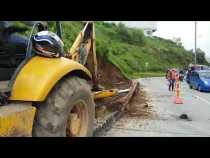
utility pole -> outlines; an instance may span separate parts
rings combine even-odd
[[[197,21],[195,21],[195,49],[194,47],[195,51],[195,64],[197,64]]]

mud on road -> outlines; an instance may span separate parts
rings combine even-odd
[[[152,101],[149,96],[147,92],[142,88],[140,88],[140,92],[132,98],[130,103],[129,104],[128,108],[125,112],[123,116],[117,122],[113,124],[111,129],[102,135],[100,136],[105,137],[111,137],[132,136],[139,136],[134,134],[133,135],[133,130],[138,130],[141,125],[141,124],[145,124],[139,121],[150,120],[152,120],[157,118],[157,114],[156,113],[153,109],[151,102]],[[127,129],[128,133],[126,135],[125,132]]]
[[[139,94],[132,98],[132,99],[129,106],[127,107],[129,107],[126,112],[124,116],[124,118],[129,118],[144,119],[153,118],[157,117],[155,111],[152,110],[151,99],[147,93],[147,92],[142,89],[144,88],[140,88],[140,90]]]

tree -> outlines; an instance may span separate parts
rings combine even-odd
[[[205,54],[206,53],[199,48],[196,49],[197,62],[198,64],[209,65],[209,64],[206,59]]]
[[[121,40],[127,42],[125,41],[129,42],[131,40],[131,36],[128,30],[124,24],[120,22],[118,25],[117,32],[118,38],[121,39]]]

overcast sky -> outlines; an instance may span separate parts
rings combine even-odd
[[[194,51],[194,31],[195,25],[193,21],[158,21],[157,26],[157,32],[154,33],[155,36],[163,37],[164,38],[171,39],[174,37],[181,37],[182,42],[185,48],[188,49],[193,49]],[[210,21],[198,21],[197,24],[197,48],[201,48],[205,53],[206,51],[206,56],[210,57]]]

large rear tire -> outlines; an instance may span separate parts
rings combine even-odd
[[[67,77],[61,80],[54,88],[47,98],[45,102],[41,103],[37,108],[37,113],[34,124],[33,131],[33,136],[38,137],[64,137],[68,136],[73,137],[89,137],[93,135],[93,130],[95,114],[95,106],[93,98],[91,92],[90,87],[85,80],[74,76],[70,77]]]

